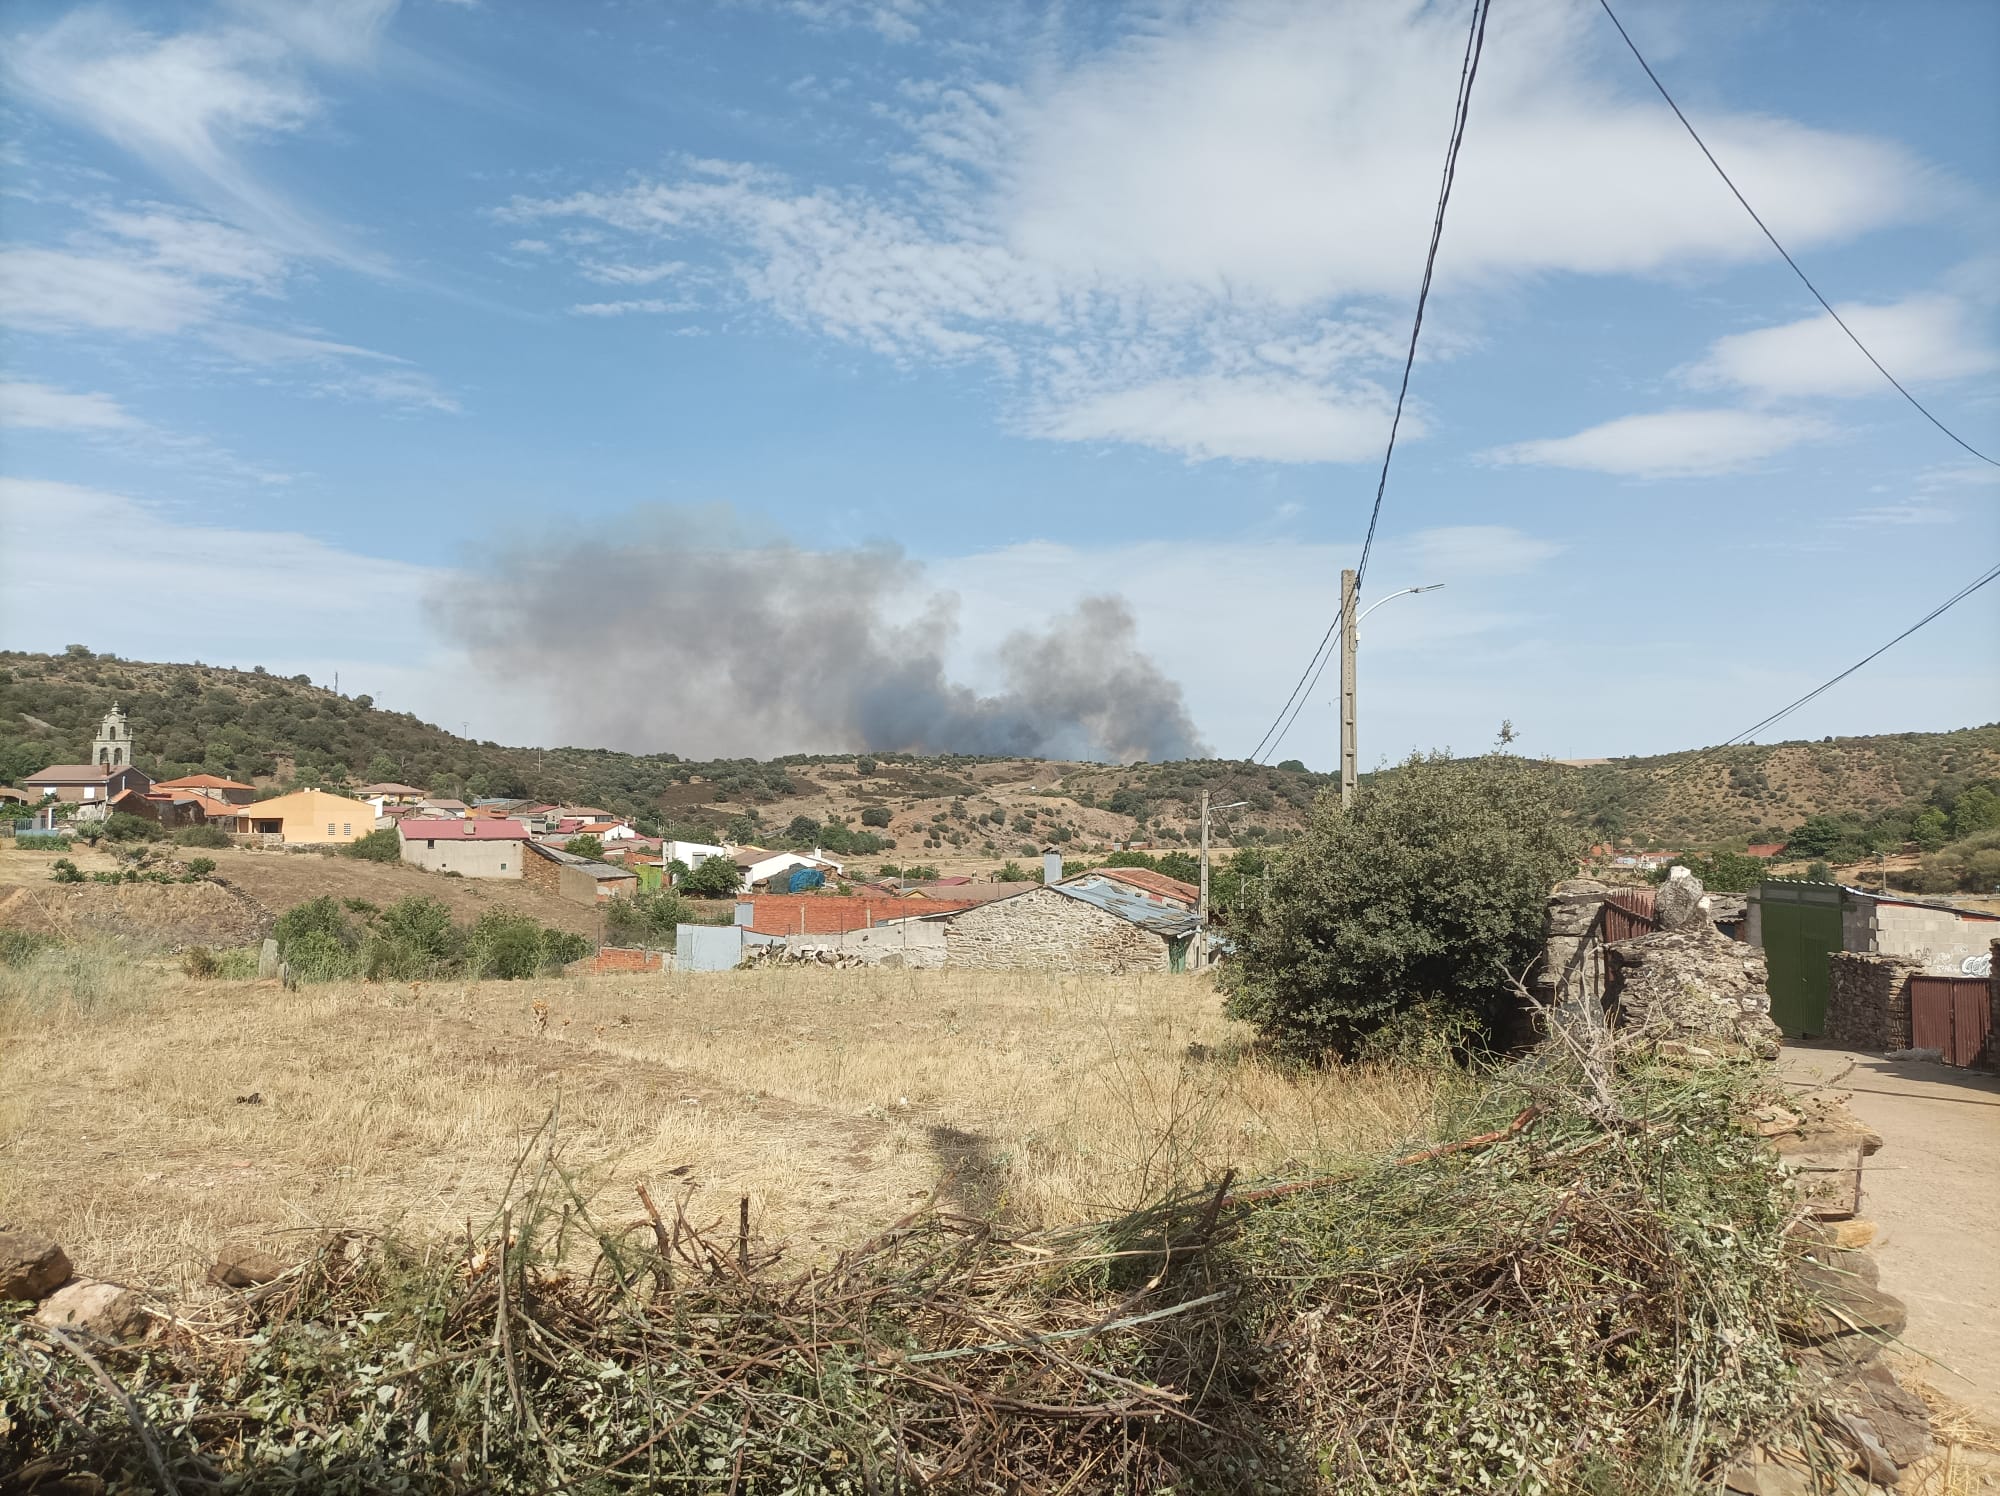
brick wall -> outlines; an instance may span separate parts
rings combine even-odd
[[[908,916],[934,914],[969,907],[972,901],[918,898],[872,898],[853,896],[801,894],[797,895],[758,895],[747,899],[754,911],[750,927],[758,932],[782,936],[837,934]]]
[[[1911,1042],[1909,977],[1925,970],[1923,961],[1907,957],[1848,952],[1831,953],[1825,1039],[1864,1050],[1885,1051],[1908,1048]]]
[[[599,950],[589,964],[589,969],[599,973],[634,973],[659,972],[665,969],[666,954],[658,950],[607,947]]]
[[[1169,970],[1168,941],[1086,902],[1044,887],[962,911],[944,921],[947,966],[994,970],[1041,970],[1104,973]]]

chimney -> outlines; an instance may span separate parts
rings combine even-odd
[[[461,821],[462,835],[469,836],[473,835],[475,831],[475,823],[470,819]]]
[[[1054,846],[1044,848],[1042,859],[1043,873],[1043,884],[1052,885],[1061,881],[1063,876],[1063,857],[1060,849]]]

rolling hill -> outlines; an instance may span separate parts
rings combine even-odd
[[[462,738],[408,714],[377,709],[369,698],[337,695],[306,680],[205,665],[136,662],[79,651],[56,656],[0,651],[0,779],[12,782],[48,763],[82,761],[100,716],[116,701],[130,714],[140,766],[163,777],[204,770],[270,786],[309,782],[332,788],[391,778],[457,797],[516,796],[605,807],[680,837],[783,840],[796,820],[843,825],[933,863],[1017,856],[1050,841],[1083,849],[1140,837],[1177,845],[1194,837],[1202,788],[1218,802],[1248,801],[1217,824],[1225,844],[1282,840],[1297,832],[1327,775],[1226,760],[1112,766],[1019,759],[850,753],[709,761],[578,748],[515,748]],[[1787,829],[1817,814],[1874,816],[2000,773],[2000,724],[1955,731],[1760,745],[1553,767],[1569,779],[1581,814],[1598,835],[1647,845],[1705,844]]]

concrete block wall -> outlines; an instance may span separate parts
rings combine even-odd
[[[1851,898],[1844,914],[1844,944],[1848,950],[1915,959],[1934,974],[1958,974],[1965,958],[1987,952],[1998,931],[1995,921],[1965,918],[1948,909]]]
[[[1825,1039],[1860,1049],[1884,1052],[1911,1046],[1909,978],[1924,971],[1924,962],[1907,957],[1840,951],[1829,956],[1830,967]]]

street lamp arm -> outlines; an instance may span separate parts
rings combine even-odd
[[[1356,618],[1356,626],[1376,609],[1392,599],[1405,595],[1411,595],[1441,589],[1445,584],[1440,583],[1409,587],[1384,596],[1362,611]]]

